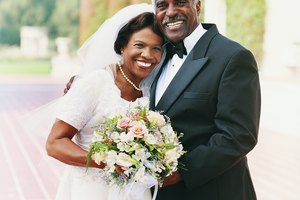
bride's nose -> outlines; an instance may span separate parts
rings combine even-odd
[[[153,58],[153,55],[150,49],[146,48],[142,50],[141,55],[143,57],[148,59]]]

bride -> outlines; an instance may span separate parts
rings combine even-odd
[[[89,40],[79,49],[78,53],[83,62],[83,69],[80,75],[73,84],[72,87],[62,99],[57,116],[46,142],[46,148],[48,155],[68,165],[59,186],[56,197],[57,200],[74,200],[97,199],[101,200],[121,198],[125,199],[135,199],[132,196],[124,195],[125,191],[121,192],[119,197],[116,197],[115,191],[99,178],[99,173],[104,166],[92,162],[88,170],[85,168],[88,149],[93,137],[93,127],[99,122],[115,112],[118,108],[126,106],[143,95],[139,85],[159,63],[162,57],[162,52],[163,36],[156,24],[152,5],[144,4],[135,4],[127,7],[121,10],[111,18],[107,20]],[[151,194],[148,188],[140,199],[151,199]]]

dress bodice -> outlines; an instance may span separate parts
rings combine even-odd
[[[63,97],[57,118],[64,121],[79,130],[74,139],[76,143],[84,149],[88,149],[93,137],[93,131],[95,126],[101,121],[117,113],[121,107],[125,107],[130,103],[122,98],[120,91],[114,82],[114,74],[111,68],[109,67],[105,69],[100,69],[75,81],[67,94]]]
[[[127,107],[140,101],[133,102],[129,102],[121,98],[121,92],[115,84],[114,81],[115,80],[113,68],[109,67],[107,68],[94,71],[90,74],[80,78],[74,82],[70,90],[62,99],[58,111],[57,118],[64,121],[77,129],[78,133],[75,135],[74,140],[78,145],[84,149],[88,150],[89,146],[93,139],[94,127],[100,122],[115,115],[125,111]],[[135,199],[135,197],[124,195],[129,193],[122,190],[117,190],[107,185],[101,174],[102,173],[101,169],[95,168],[89,168],[88,171],[85,167],[67,166],[64,175],[62,179],[57,193],[56,200],[93,199],[103,199],[107,200],[124,198],[129,199]],[[143,199],[150,200],[151,198],[151,193],[149,189],[146,189]]]

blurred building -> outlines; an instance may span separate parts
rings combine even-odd
[[[48,55],[48,29],[45,27],[26,26],[22,26],[20,32],[20,40],[21,38],[20,44],[21,52],[23,56],[27,57],[40,58],[47,57]]]
[[[285,0],[284,2],[280,0],[266,0],[267,5],[266,22],[265,32],[264,39],[264,50],[263,71],[264,75],[275,76],[291,75],[300,74],[300,27],[298,24],[297,20],[300,19],[300,12],[298,11],[300,6],[300,1],[296,0]]]

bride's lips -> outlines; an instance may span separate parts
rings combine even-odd
[[[140,61],[137,60],[136,62],[139,67],[145,69],[147,69],[151,67],[153,63],[150,62]]]

